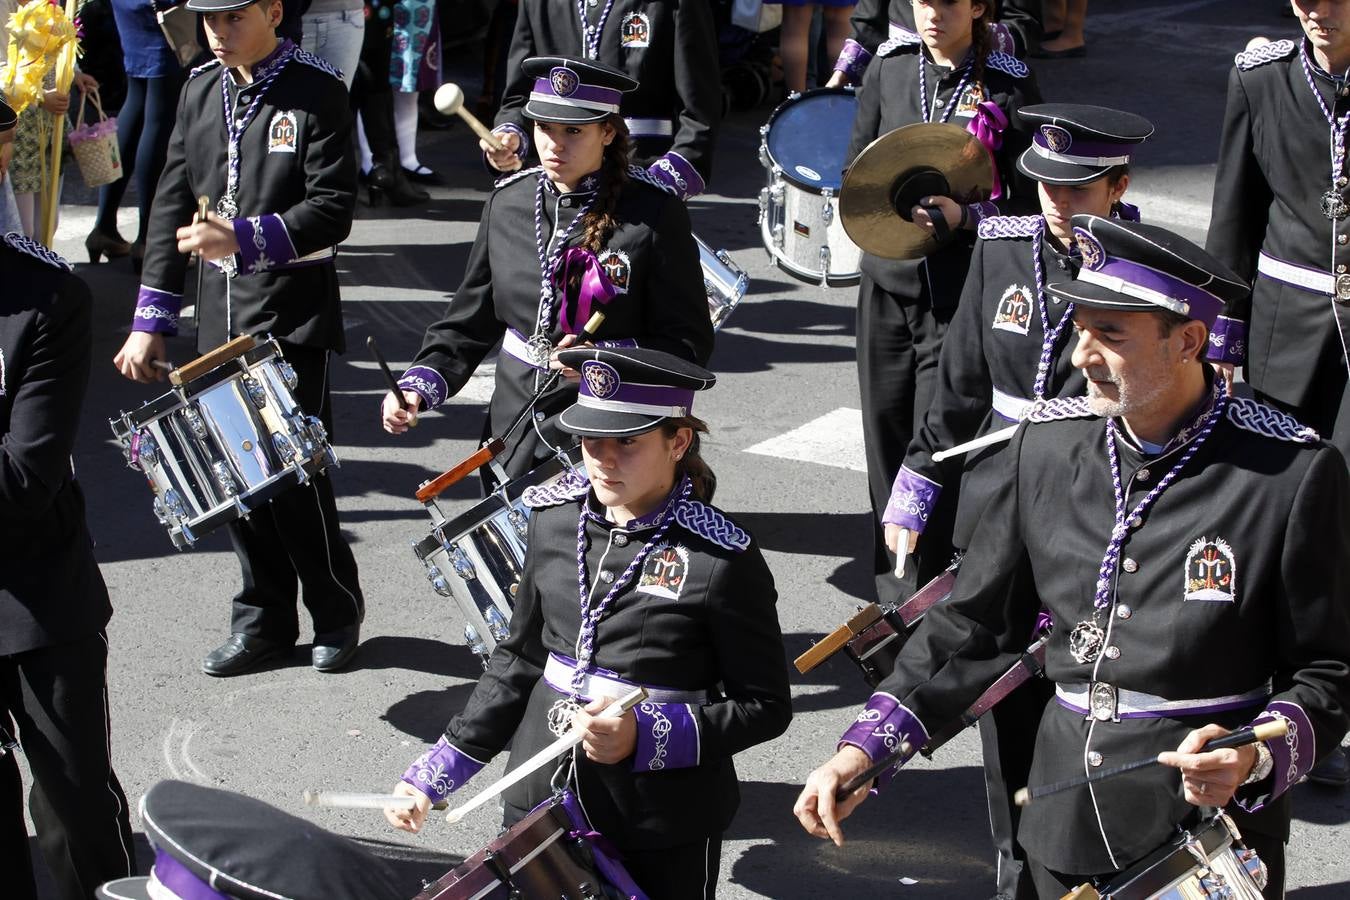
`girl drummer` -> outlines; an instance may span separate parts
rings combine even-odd
[[[1020,106],[1040,100],[1030,69],[1009,55],[990,50],[993,4],[974,0],[914,0],[913,8],[920,44],[891,40],[881,46],[867,68],[860,90],[849,158],[853,159],[875,139],[903,126],[926,122],[955,124],[975,133],[993,152],[997,177],[994,203],[971,203],[939,195],[919,196],[920,205],[906,212],[914,221],[946,241],[926,258],[891,260],[864,253],[857,316],[857,353],[869,486],[874,515],[874,568],[879,600],[893,603],[948,563],[948,553],[927,554],[906,582],[891,575],[896,563],[887,553],[880,523],[894,475],[932,394],[937,361],[944,332],[959,299],[979,219],[1020,206],[1033,210],[1036,192],[1011,165],[1031,140],[1015,116]],[[942,160],[914,160],[915,164],[943,167]]]
[[[460,390],[489,351],[501,341],[487,431],[508,441],[502,462],[509,477],[520,476],[553,453],[574,443],[559,432],[554,417],[576,398],[575,381],[563,380],[540,398],[526,424],[509,437],[502,432],[543,383],[550,367],[557,368],[555,349],[573,344],[595,310],[606,314],[597,345],[654,348],[703,364],[712,351],[713,335],[697,249],[683,203],[654,184],[643,170],[628,166],[628,129],[618,113],[621,96],[638,84],[618,69],[571,57],[537,57],[525,61],[524,68],[535,84],[524,112],[534,121],[534,142],[542,165],[504,178],[486,203],[464,276],[443,318],[427,328],[422,348],[399,382],[409,410],[400,409],[391,392],[384,399],[382,414],[385,430],[403,434],[418,412],[438,407]]]
[[[403,830],[420,831],[431,803],[445,799],[511,741],[514,766],[574,726],[586,734],[580,747],[506,791],[507,825],[550,798],[553,784],[569,784],[594,828],[616,845],[635,883],[653,899],[714,897],[722,834],[739,804],[732,755],[783,733],[790,719],[789,692],[773,580],[757,546],[743,529],[708,504],[714,478],[698,452],[705,424],[689,415],[694,393],[713,385],[714,375],[677,357],[644,349],[563,349],[559,362],[581,373],[579,398],[559,418],[562,429],[581,437],[586,473],[524,494],[533,509],[524,572],[517,593],[510,638],[498,645],[466,708],[450,722],[442,739],[407,770],[394,792],[418,799],[413,811],[386,810],[390,823]],[[651,698],[617,719],[595,714],[640,683]]]

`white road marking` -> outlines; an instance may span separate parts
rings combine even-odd
[[[745,453],[816,463],[859,472],[867,471],[863,443],[861,410],[842,407],[790,431],[746,448]]]

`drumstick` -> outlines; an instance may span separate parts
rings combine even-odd
[[[510,773],[463,805],[453,808],[447,813],[446,821],[452,824],[458,823],[468,813],[494,798],[513,785],[579,744],[583,738],[583,732],[574,726],[566,734],[535,754]],[[600,713],[598,718],[619,717],[647,698],[647,690],[637,687],[621,698],[613,702]]]
[[[456,83],[445,83],[438,88],[434,96],[434,106],[444,115],[459,115],[476,135],[495,152],[500,152],[505,149],[499,137],[491,132],[485,125],[463,106],[464,95],[462,89]]]
[[[932,454],[933,461],[938,462],[998,443],[1011,439],[1019,426],[1014,425],[997,431],[988,433],[978,438]]]
[[[303,794],[305,805],[312,806],[343,808],[414,809],[418,799],[408,795],[364,793],[312,790],[306,789]]]
[[[367,347],[377,363],[379,368],[382,373],[389,390],[394,396],[400,410],[409,411],[409,406],[403,396],[398,384],[391,371],[376,342],[375,337],[372,335],[367,337]],[[410,413],[408,423],[410,427],[415,427],[418,421],[417,413]]]
[[[1157,757],[1150,757],[1084,776],[1079,776],[1039,787],[1025,787],[1015,792],[1014,801],[1017,806],[1025,807],[1033,800],[1074,788],[1091,784],[1159,763]],[[1229,734],[1206,743],[1200,752],[1204,752],[1238,747],[1286,735],[1288,728],[1287,723],[1281,719],[1252,727],[1245,727],[1234,731]]]
[[[206,262],[199,249],[196,254],[197,262],[196,296],[194,300],[194,318],[196,307],[200,306],[202,299],[204,273]],[[207,195],[200,195],[197,199],[197,211],[193,219],[194,224],[206,220],[209,199]]]
[[[907,741],[902,741],[900,747],[846,782],[836,792],[836,800],[843,800],[860,788],[871,783],[875,779],[913,754],[913,746]]]
[[[176,367],[172,362],[164,360],[155,359],[151,361],[151,365],[164,371],[169,372],[174,371]]]

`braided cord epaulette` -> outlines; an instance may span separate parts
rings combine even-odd
[[[982,219],[977,227],[977,234],[980,239],[989,240],[1016,238],[1031,238],[1036,236],[1044,226],[1043,216],[1036,216],[992,216]]]
[[[583,473],[577,470],[569,470],[554,483],[529,487],[522,494],[521,499],[525,506],[534,509],[560,505],[580,499],[586,495],[590,487],[589,481]]]
[[[73,267],[69,261],[49,248],[17,232],[11,232],[4,236],[5,243],[16,251],[35,258],[46,264],[68,272],[73,271]]]
[[[1234,57],[1235,64],[1240,70],[1247,71],[1290,56],[1297,49],[1297,43],[1291,39],[1270,42],[1238,53]]]
[[[745,551],[750,545],[750,535],[734,523],[718,510],[713,507],[696,500],[686,499],[677,506],[674,514],[677,522],[688,531],[724,548],[730,550]]]
[[[297,47],[294,51],[293,60],[304,63],[319,69],[331,75],[340,80],[343,78],[343,72],[329,62],[302,48]]]
[[[1026,64],[1009,54],[999,51],[995,51],[988,54],[986,61],[986,67],[996,69],[1017,78],[1024,78],[1029,75],[1030,69]]]
[[[674,196],[679,196],[675,186],[653,176],[646,169],[636,165],[630,165],[628,169],[628,176],[633,180],[643,182]]]
[[[534,175],[542,171],[543,166],[535,166],[537,167],[528,168],[504,175],[494,181],[494,189],[500,189],[524,178],[527,176]]]
[[[1320,440],[1320,435],[1313,429],[1300,423],[1296,418],[1282,411],[1248,398],[1233,397],[1228,400],[1227,418],[1239,428],[1276,439],[1300,443],[1314,443]]]
[[[192,69],[189,74],[189,78],[194,78],[222,64],[221,60],[217,59],[213,59]]]
[[[876,56],[885,57],[898,50],[917,46],[922,40],[917,34],[903,33],[901,35],[889,39],[881,44],[877,49]]]
[[[1043,423],[1076,418],[1085,418],[1096,417],[1096,413],[1092,411],[1088,397],[1084,396],[1052,398],[1036,404],[1027,415],[1025,421]]]

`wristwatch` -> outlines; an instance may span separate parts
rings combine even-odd
[[[1273,756],[1264,741],[1258,741],[1255,745],[1257,753],[1257,759],[1248,777],[1243,781],[1241,786],[1249,785],[1263,780],[1269,776],[1273,769]]]

